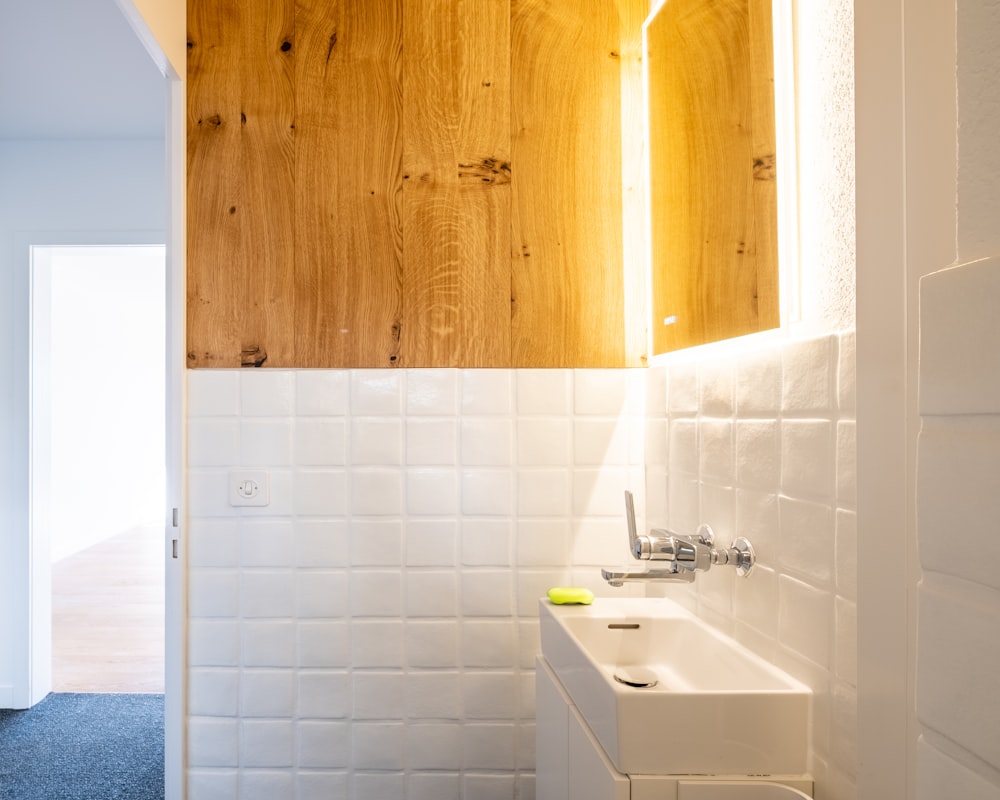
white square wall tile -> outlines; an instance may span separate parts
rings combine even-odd
[[[512,577],[509,571],[476,571],[463,571],[460,584],[460,611],[464,617],[505,617],[513,614],[512,589]]]
[[[405,444],[406,464],[420,466],[455,466],[458,462],[458,423],[456,419],[431,419],[407,418],[406,423]]]
[[[191,568],[205,567],[236,568],[240,562],[241,537],[238,520],[233,519],[194,519],[189,523],[188,536],[188,565]]]
[[[399,618],[402,613],[402,580],[399,570],[352,570],[350,577],[351,612],[354,617],[384,617]]]
[[[346,464],[347,436],[345,421],[341,419],[313,418],[298,418],[295,423],[294,442],[294,460],[298,466],[340,466]]]
[[[1000,629],[1000,592],[968,582],[926,573],[918,594],[917,651],[917,686],[916,707],[919,720],[996,769],[1000,767],[1000,694],[996,690],[996,672],[1000,657],[1000,639],[994,633]]]
[[[350,459],[352,465],[389,466],[402,464],[402,419],[363,419],[353,418],[350,428]]]
[[[285,670],[244,670],[240,677],[240,714],[245,717],[274,717],[291,718],[295,712],[295,673],[290,669]]]
[[[512,412],[512,390],[513,374],[512,370],[495,369],[491,370],[481,369],[462,370],[460,374],[461,386],[461,414],[466,415],[506,415]]]
[[[373,469],[362,471],[352,471],[350,480],[351,484],[351,513],[355,515],[386,516],[399,516],[402,512],[402,496],[403,490],[402,475],[399,470]]]
[[[772,419],[738,420],[735,426],[736,470],[738,482],[744,486],[775,491],[780,485],[780,430],[779,423]]]
[[[562,369],[520,369],[515,372],[516,377],[517,413],[521,415],[537,415],[566,416],[570,411],[570,391],[572,372]]]
[[[837,498],[840,503],[852,507],[856,505],[857,489],[856,434],[856,425],[854,420],[842,420],[837,423],[836,435],[837,439],[837,453],[836,470]]]
[[[735,393],[737,414],[741,417],[772,417],[781,409],[782,385],[782,352],[780,346],[747,354],[747,357],[739,360],[736,366],[736,382]]]
[[[352,370],[350,374],[351,413],[356,416],[390,416],[399,415],[402,410],[402,383],[403,373],[395,370],[364,369],[366,370]]]
[[[698,422],[699,460],[699,474],[703,480],[725,485],[732,485],[735,481],[735,472],[733,438],[733,425],[729,420],[702,419]]]
[[[296,471],[294,481],[294,509],[296,514],[304,515],[323,516],[341,515],[347,512],[347,472],[342,469],[301,469]]]
[[[668,410],[671,415],[694,415],[699,409],[698,369],[695,363],[674,364],[669,368],[668,385]]]
[[[188,612],[190,617],[213,617],[217,618],[236,617],[239,612],[239,573],[235,570],[201,569],[193,569],[189,571],[188,590]]]
[[[352,766],[358,770],[401,770],[404,766],[404,727],[401,723],[387,722],[362,722],[352,724]],[[394,795],[369,795],[363,794],[354,796],[363,797],[390,796]]]
[[[349,612],[349,584],[347,571],[342,570],[300,570],[296,576],[296,617],[300,619],[345,617]]]
[[[349,539],[347,523],[343,520],[310,520],[300,519],[295,521],[295,538],[294,549],[295,565],[300,567],[329,568],[348,566],[349,561]]]
[[[220,717],[237,715],[239,708],[239,700],[240,672],[235,669],[219,670],[191,669],[188,674],[187,713],[191,716],[213,716]]]
[[[573,483],[572,494],[572,512],[574,516],[624,516],[624,490],[630,486],[629,473],[626,469],[609,469],[600,470],[574,470],[572,478]]]
[[[235,370],[188,370],[187,375],[187,412],[189,417],[220,416],[234,416],[240,414],[240,373]]]
[[[532,470],[519,470],[517,477],[517,510],[520,517],[565,517],[569,515],[570,501],[570,473],[566,470]]]
[[[295,624],[289,620],[247,620],[240,625],[240,634],[243,652],[243,667],[292,667],[295,662]]]
[[[578,419],[573,424],[573,442],[574,464],[582,466],[629,465],[630,426],[627,417],[619,420]]]
[[[239,721],[234,718],[189,717],[187,723],[189,755],[188,766],[193,768],[204,767],[236,767],[239,763]]]
[[[996,299],[1000,294],[1000,261],[993,257],[949,268],[920,278],[920,339],[919,400],[921,414],[991,414],[1000,412],[1000,373],[997,369],[997,354],[1000,350],[1000,316],[996,311]]]
[[[461,462],[466,466],[509,466],[512,462],[513,438],[513,422],[509,419],[483,418],[464,418],[460,424]]]
[[[188,622],[188,662],[190,667],[206,666],[212,667],[238,666],[240,657],[240,637],[239,624],[236,620],[193,619]]]
[[[411,668],[456,668],[459,663],[459,621],[453,618],[446,620],[408,620],[405,625],[405,646],[407,665]]]
[[[782,496],[779,500],[780,526],[780,563],[784,567],[795,572],[812,583],[827,584],[832,582],[834,575],[835,542],[834,511],[831,506]]]
[[[291,570],[244,570],[241,574],[240,612],[243,617],[293,617],[295,612],[295,573]]]
[[[228,467],[239,463],[240,455],[240,424],[236,419],[218,418],[192,418],[188,420],[187,433],[187,464],[192,467]]]
[[[507,519],[468,519],[463,521],[461,531],[461,563],[467,566],[499,566],[508,567],[511,563],[512,522]]]
[[[782,410],[789,413],[827,412],[834,407],[834,378],[836,337],[824,336],[819,338],[791,342],[785,346],[782,352]]]
[[[398,567],[401,563],[402,553],[403,528],[401,522],[393,520],[365,519],[367,520],[352,520],[350,527],[351,556],[349,561],[353,567],[368,566]]]
[[[454,369],[411,369],[406,371],[406,413],[413,415],[451,416],[457,413],[458,405],[458,393],[459,371]]]
[[[404,662],[403,641],[404,626],[401,618],[380,620],[354,620],[351,624],[351,664],[356,668],[392,669],[401,668]]]
[[[457,550],[458,526],[456,520],[409,520],[406,525],[406,540],[405,559],[407,566],[453,566],[457,561],[456,554]]]
[[[407,766],[412,770],[459,770],[462,765],[462,727],[457,721],[430,723],[412,723],[407,725]],[[450,795],[450,789],[458,790],[458,781],[450,778],[451,782],[444,796],[453,796],[458,798],[458,794]],[[412,798],[412,782],[416,775],[411,774],[411,791],[407,796]],[[440,800],[442,795],[434,794],[434,800]]]
[[[279,720],[270,720],[244,719],[240,724],[240,764],[245,767],[289,767],[293,764],[294,741],[294,727],[291,721]]]
[[[705,363],[699,370],[699,401],[700,413],[705,416],[714,417],[730,417],[734,412],[734,363],[728,359]]]
[[[409,618],[434,617],[456,617],[458,609],[457,577],[455,571],[431,570],[408,570],[405,577],[406,613]]]
[[[296,665],[303,668],[323,668],[328,669],[350,666],[350,625],[344,620],[319,620],[313,621],[305,620],[297,623],[292,647],[297,649]]]
[[[346,370],[297,370],[295,374],[296,385],[295,408],[297,416],[342,416],[348,413],[349,403],[350,373]]]
[[[469,515],[509,515],[512,509],[512,476],[509,470],[483,468],[463,470],[461,479],[462,487],[462,513]]]
[[[294,563],[294,528],[290,519],[254,520],[248,519],[241,522],[239,528],[239,556],[240,564],[245,567],[291,567]]]
[[[244,417],[253,416],[290,417],[294,413],[295,381],[295,372],[287,370],[251,369],[240,371],[241,412]]]
[[[830,645],[833,614],[833,599],[829,592],[816,588],[788,576],[779,576],[779,599],[778,632],[780,642],[813,663],[824,667],[830,663]]]
[[[569,521],[564,518],[543,520],[533,520],[519,519],[517,523],[517,533],[516,560],[518,565],[522,567],[549,566],[561,566],[566,564],[569,533]]]
[[[570,421],[565,418],[551,418],[549,419],[519,419],[517,423],[517,457],[519,466],[563,466],[570,463],[571,441],[571,432]]]
[[[378,672],[358,671],[353,674],[353,706],[352,719],[395,719],[400,717],[405,702],[405,676],[401,671],[391,672]]]
[[[573,373],[574,412],[579,415],[596,415],[617,417],[625,409],[627,373],[625,370],[604,369],[577,369]]]
[[[834,498],[836,474],[835,435],[833,423],[828,420],[783,420],[781,424],[781,488],[785,493],[830,501]]]
[[[334,770],[347,768],[350,764],[350,725],[346,722],[326,720],[300,720],[297,725],[298,731],[298,766],[305,768]],[[347,793],[334,793],[321,795],[322,798],[337,797],[347,797]],[[334,782],[325,788],[341,788],[341,784]],[[298,777],[304,777],[301,772]]]
[[[513,718],[518,707],[519,676],[512,672],[482,672],[478,673],[466,673],[462,676],[461,685],[464,715],[464,719],[481,720],[507,720]]]
[[[405,473],[406,497],[406,509],[408,514],[428,516],[452,516],[458,512],[458,476],[456,468],[425,468],[408,468]]]
[[[503,620],[463,620],[461,634],[461,662],[463,666],[474,668],[514,668],[518,660],[517,647],[517,628],[514,619]]]
[[[840,334],[838,350],[838,405],[841,412],[854,412],[856,405],[856,335],[854,331],[847,331]]]
[[[267,420],[244,419],[240,425],[241,458],[240,464],[247,466],[289,466],[293,461],[292,455],[293,427],[291,419]]]
[[[345,671],[323,670],[299,671],[297,677],[297,717],[302,718],[323,718],[330,719],[345,718],[350,715],[352,702],[350,673]]]
[[[482,724],[466,724],[463,729],[465,747],[464,764],[466,770],[513,770],[515,763],[515,729],[513,724],[501,724],[486,723]],[[477,792],[465,796],[472,797],[482,797]],[[508,789],[513,786],[511,775]]]

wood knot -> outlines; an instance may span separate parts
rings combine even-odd
[[[502,161],[493,157],[486,157],[467,163],[458,163],[458,177],[461,182],[472,181],[489,184],[509,184],[511,177],[511,166],[509,162]]]
[[[204,124],[212,128],[219,128],[223,125],[221,118],[217,113],[207,118],[198,120],[198,125]]]
[[[258,346],[253,345],[249,346],[244,346],[241,350],[241,367],[248,368],[258,368],[262,366],[267,359],[267,354]]]
[[[753,158],[753,176],[754,180],[775,180],[776,176],[776,161],[774,153]]]
[[[285,53],[289,52],[292,48],[291,42],[284,40],[280,46],[280,50]]]

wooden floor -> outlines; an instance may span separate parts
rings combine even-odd
[[[164,685],[164,561],[162,528],[138,528],[52,564],[53,606],[53,692],[136,693],[162,693]]]

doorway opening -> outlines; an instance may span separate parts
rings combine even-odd
[[[161,245],[37,245],[31,247],[31,527],[33,540],[48,544],[35,552],[50,553],[52,588],[52,689],[58,692],[162,693],[164,689],[164,545],[162,519],[166,493],[166,436],[165,247]]]

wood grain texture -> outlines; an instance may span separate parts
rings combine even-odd
[[[757,183],[774,181],[774,137],[773,104],[754,103],[757,83],[773,81],[771,70],[760,71],[764,64],[760,42],[751,43],[751,37],[771,39],[770,24],[751,23],[749,0],[670,0],[647,26],[649,84],[653,333],[653,350],[657,353],[743,335],[778,325],[776,316],[758,302],[760,293],[777,285],[775,192],[755,188]]]
[[[196,367],[513,367],[620,367],[626,365],[622,249],[622,91],[628,80],[621,71],[622,36],[632,36],[640,0],[599,0],[582,9],[571,0],[189,0],[188,307],[189,366]]]
[[[402,306],[402,237],[400,208],[402,135],[402,0],[350,0],[334,3],[317,0],[299,0],[296,19],[296,169],[295,173],[296,307],[296,365],[312,367],[385,367],[397,364]]]
[[[294,0],[258,0],[253,3],[189,0],[188,133],[188,362],[190,366],[235,366],[264,363],[277,367],[294,365],[294,263],[293,101],[291,49],[283,46],[293,37]]]
[[[510,89],[509,0],[405,0],[403,246],[406,260],[403,272],[404,306],[401,353],[403,366],[506,367],[510,362]]]
[[[513,285],[512,367],[624,367],[624,308],[622,263],[621,87],[619,15],[614,0],[596,0],[583,6],[568,0],[512,0],[512,97]]]

